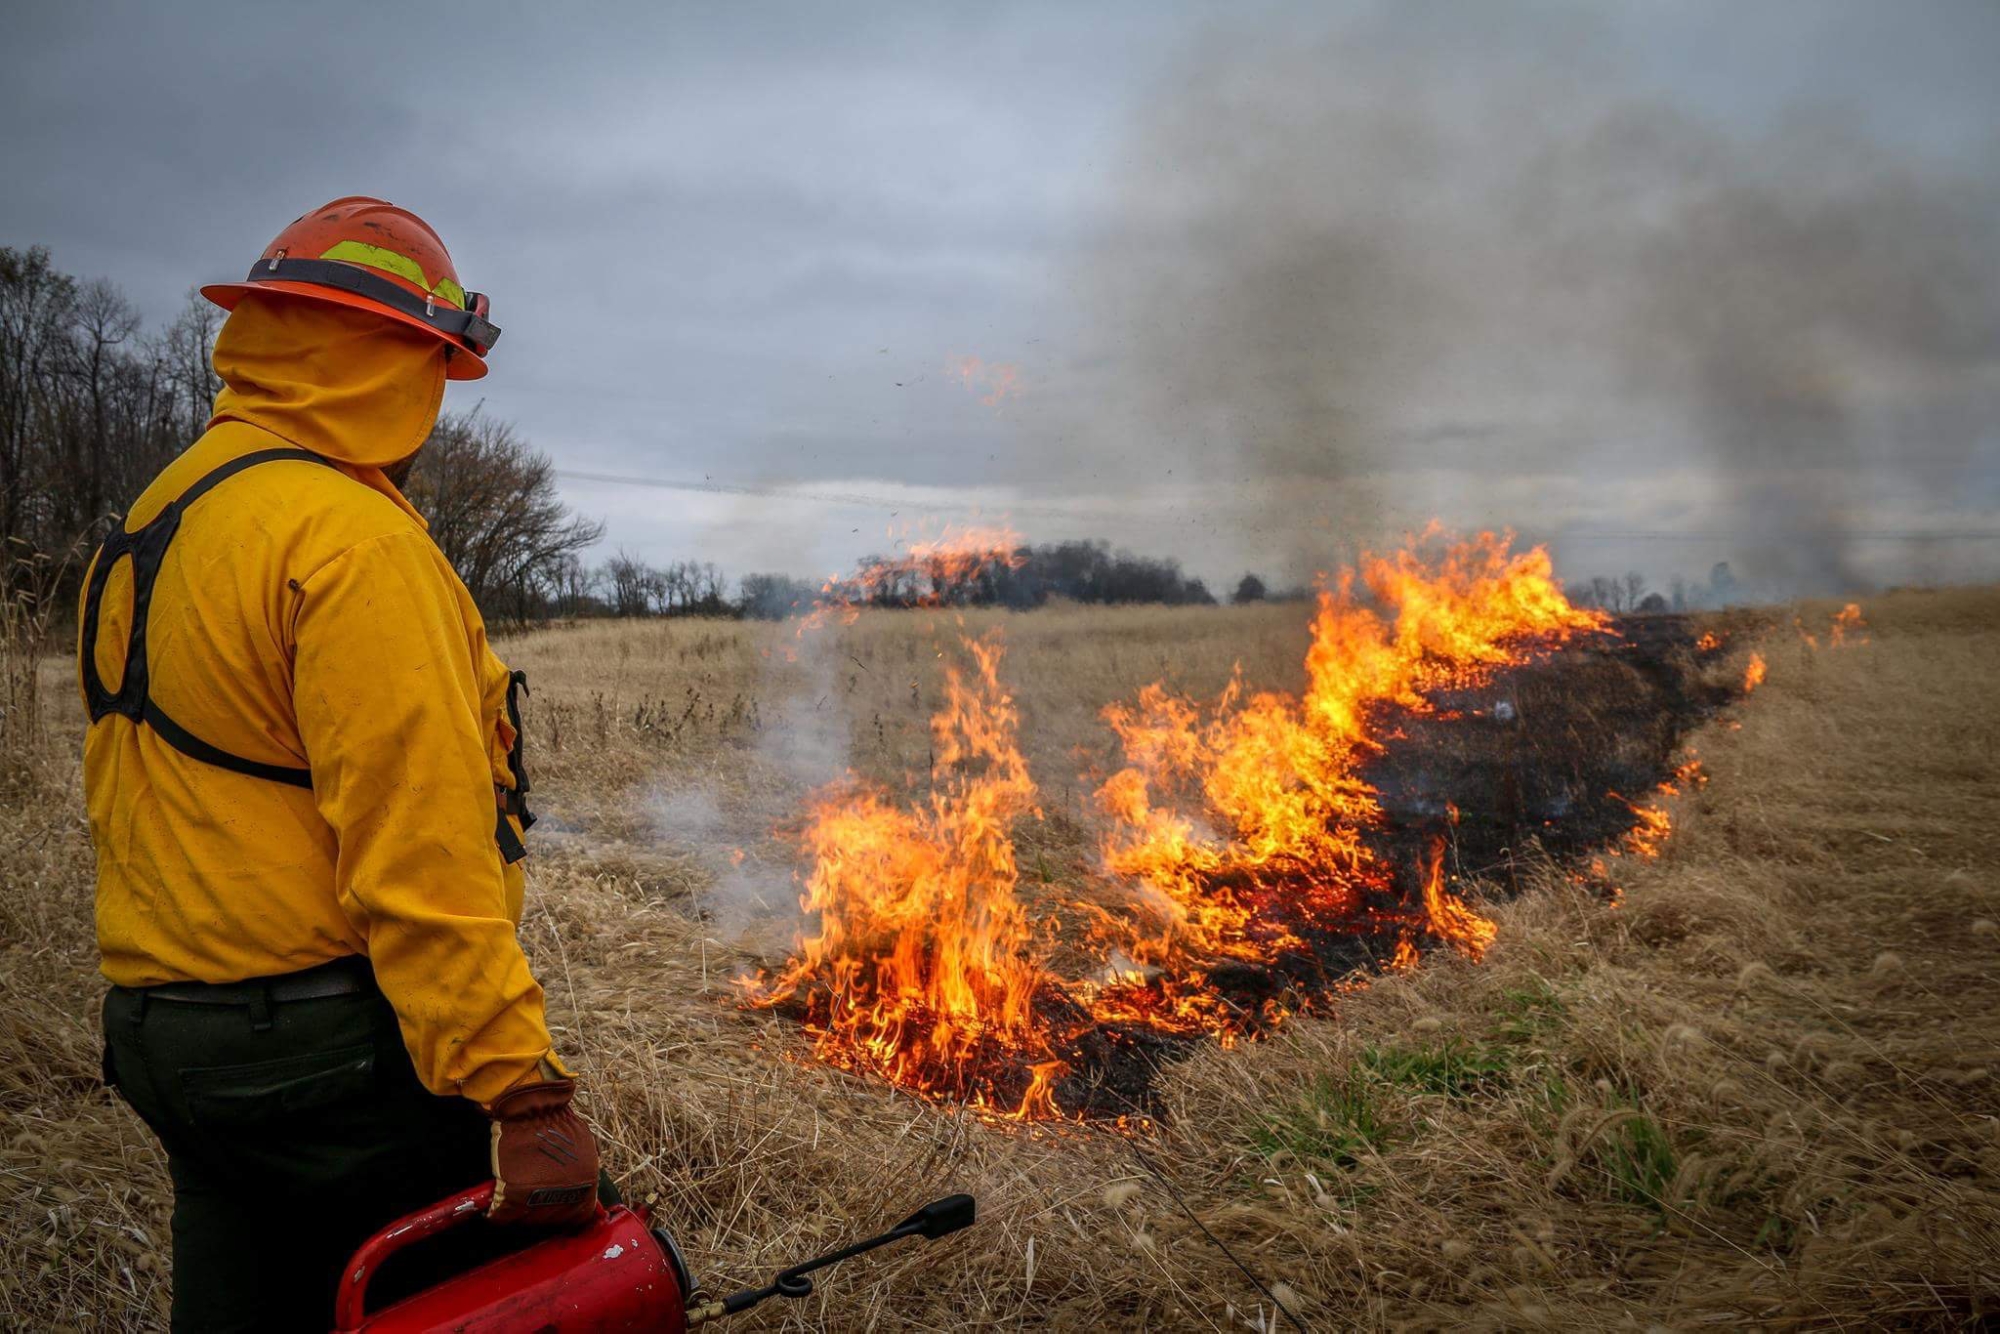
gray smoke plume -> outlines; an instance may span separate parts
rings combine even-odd
[[[1753,126],[1716,124],[1655,94],[1639,98],[1611,43],[1494,6],[1405,5],[1316,40],[1215,39],[1173,73],[1141,112],[1117,190],[1120,244],[1093,252],[1082,286],[1128,375],[1132,415],[1198,473],[1260,485],[1271,529],[1289,539],[1297,570],[1323,564],[1343,543],[1377,541],[1447,500],[1477,511],[1482,492],[1547,477],[1549,512],[1493,515],[1533,529],[1587,520],[1590,485],[1661,474],[1659,512],[1747,535],[1734,551],[1768,587],[1848,587],[1860,582],[1850,539],[1885,471],[1922,496],[1946,500],[1993,446],[2000,387],[2000,181],[1992,152],[1977,162],[1928,160],[1881,140],[1857,117],[1824,106]]]

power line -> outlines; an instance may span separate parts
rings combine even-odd
[[[759,485],[647,477],[558,468],[553,474],[561,479],[675,491],[802,501],[866,508],[961,513],[973,507],[962,504],[930,502],[914,497],[899,498],[850,492],[802,491],[779,485]],[[1111,509],[1076,509],[1008,503],[994,507],[1005,514],[1032,514],[1048,517],[1067,518],[1120,513]]]
[[[847,491],[807,491],[776,484],[752,484],[654,477],[560,468],[553,471],[561,479],[610,485],[709,494],[800,501],[864,508],[960,513],[971,506]],[[2000,529],[1920,530],[1898,529],[1842,531],[1830,528],[1787,533],[1762,528],[1754,530],[1716,530],[1681,532],[1654,530],[1586,530],[1553,532],[1549,540],[1568,542],[1726,542],[1750,539],[1784,541],[1822,534],[1852,541],[1943,542],[2000,542]],[[1004,513],[1059,518],[1130,515],[1129,507],[1066,507],[1010,503],[994,507]]]

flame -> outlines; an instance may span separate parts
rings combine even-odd
[[[1858,604],[1850,602],[1846,604],[1830,619],[1827,644],[1828,648],[1839,648],[1850,644],[1863,645],[1868,644],[1867,625]],[[1821,648],[1820,639],[1806,628],[1802,617],[1794,617],[1794,626],[1807,646],[1815,650]]]
[[[1752,651],[1746,667],[1742,691],[1747,694],[1755,690],[1767,679],[1767,666],[1762,654]]]
[[[1475,913],[1444,888],[1443,843],[1439,840],[1434,842],[1427,863],[1423,888],[1423,899],[1426,920],[1433,934],[1449,943],[1466,957],[1476,962],[1480,960],[1497,935],[1497,925]]]
[[[1859,635],[1853,642],[1864,645],[1870,641],[1865,633],[1866,625],[1858,604],[1849,602],[1832,619],[1829,634],[1829,647],[1841,647],[1847,642],[1850,635]]]
[[[1665,806],[1657,802],[1646,804],[1634,802],[1614,790],[1607,794],[1626,805],[1633,812],[1637,822],[1625,835],[1621,845],[1622,853],[1647,860],[1657,859],[1663,845],[1671,832],[1671,818]],[[1670,798],[1678,794],[1678,789],[1670,782],[1657,788],[1658,798]]]
[[[817,917],[818,929],[777,976],[749,983],[752,1004],[768,1006],[797,997],[806,1001],[806,1023],[817,1057],[841,1068],[871,1071],[900,1086],[999,1113],[980,1074],[994,1062],[1031,1072],[1029,1086],[1009,1114],[1024,1118],[1054,1114],[1049,1091],[1062,1070],[1033,1011],[1045,974],[1035,956],[1032,926],[1015,893],[1018,875],[1010,826],[1035,808],[1036,791],[1016,742],[1018,712],[999,679],[1000,644],[992,638],[963,640],[971,670],[947,664],[944,703],[932,722],[940,778],[927,801],[905,808],[849,780],[817,796],[802,842],[812,864],[800,906]]]
[[[1635,803],[1613,790],[1608,795],[1626,805],[1634,814],[1636,822],[1621,841],[1620,850],[1623,854],[1647,860],[1657,859],[1673,828],[1667,804],[1687,790],[1705,786],[1709,779],[1701,759],[1689,748],[1686,758],[1676,766],[1672,780],[1659,784],[1648,804]]]
[[[1488,533],[1441,549],[1434,529],[1389,557],[1363,559],[1358,576],[1349,570],[1321,591],[1306,662],[1309,685],[1300,699],[1265,691],[1246,698],[1234,680],[1206,710],[1154,684],[1132,706],[1114,705],[1104,715],[1121,739],[1128,764],[1099,789],[1100,806],[1115,822],[1104,852],[1109,871],[1145,882],[1172,906],[1164,935],[1132,944],[1133,956],[1155,962],[1175,953],[1260,958],[1287,941],[1258,909],[1269,896],[1282,894],[1291,913],[1307,923],[1333,923],[1356,917],[1368,896],[1389,893],[1392,876],[1361,840],[1382,819],[1375,792],[1358,774],[1360,763],[1379,747],[1372,724],[1383,709],[1430,710],[1427,692],[1475,684],[1493,671],[1607,623],[1603,614],[1572,607],[1554,581],[1545,550],[1510,554],[1511,536]],[[1183,806],[1198,802],[1227,832],[1208,835]]]
[[[1700,653],[1707,653],[1715,651],[1721,647],[1723,642],[1722,638],[1712,631],[1705,631],[1697,640],[1695,646],[1696,651]]]
[[[1019,568],[1027,561],[1022,536],[1006,524],[987,525],[946,525],[936,538],[902,538],[902,554],[868,561],[852,574],[827,579],[812,610],[800,620],[797,633],[801,637],[834,621],[851,625],[865,606],[938,607],[967,601],[983,581],[999,572]]]
[[[969,392],[980,393],[980,402],[987,407],[996,408],[1009,396],[1019,392],[1020,367],[1009,363],[987,362],[975,354],[948,358],[946,365],[947,372],[957,377]]]
[[[1000,1119],[1043,1120],[1067,1115],[1060,1098],[1081,1046],[1109,1028],[1212,1038],[1225,1047],[1268,1031],[1324,996],[1361,985],[1359,973],[1312,977],[1247,1001],[1225,978],[1251,964],[1277,978],[1330,937],[1359,938],[1378,969],[1413,969],[1429,944],[1480,960],[1498,928],[1448,887],[1442,832],[1414,865],[1398,866],[1366,840],[1385,825],[1377,793],[1360,772],[1404,715],[1434,711],[1438,691],[1471,687],[1580,636],[1606,631],[1607,618],[1568,603],[1541,548],[1512,553],[1510,535],[1483,534],[1453,545],[1433,531],[1324,583],[1311,624],[1304,693],[1252,692],[1237,677],[1212,701],[1188,700],[1156,682],[1103,714],[1121,741],[1125,766],[1101,782],[1094,799],[1108,826],[1102,848],[1104,871],[1130,894],[1113,908],[1052,888],[1056,903],[1030,911],[1019,875],[1011,829],[1038,814],[1036,789],[1018,745],[1018,712],[1001,679],[1002,645],[993,637],[963,640],[966,662],[947,664],[944,701],[932,721],[937,773],[930,793],[900,802],[850,779],[816,794],[801,842],[808,866],[801,903],[814,923],[777,973],[745,982],[749,1003],[801,1011],[817,1059]],[[1081,944],[1100,962],[1062,971]]]

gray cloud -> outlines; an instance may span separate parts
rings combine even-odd
[[[474,390],[567,468],[697,479],[799,492],[885,492],[915,509],[1018,505],[1031,537],[1104,534],[1224,577],[1278,559],[1315,564],[1343,539],[1434,513],[1538,533],[1740,529],[1778,502],[1821,517],[1860,494],[1865,521],[1968,526],[2000,507],[1986,273],[1951,275],[1991,239],[2000,18],[1987,4],[1604,7],[1584,4],[1157,4],[1097,6],[393,6],[330,23],[262,4],[13,4],[0,64],[0,106],[14,130],[0,146],[0,243],[48,242],[69,270],[116,279],[159,321],[194,281],[235,274],[285,219],[338,192],[378,192],[433,216],[473,285],[493,291],[507,335],[493,375]],[[880,545],[888,513],[819,502],[646,493],[578,481],[571,498],[612,520],[612,541],[749,568],[819,569]],[[1675,549],[1596,537],[1570,547],[1594,568],[1714,558],[1712,535]],[[943,372],[964,353],[1019,367],[1020,392],[990,407]],[[1931,559],[1878,548],[1791,574],[1880,578]],[[1857,494],[1836,475],[1887,469],[1896,485]],[[1868,276],[1809,280],[1861,253]],[[1849,107],[1788,124],[1787,107]],[[1794,393],[1817,375],[1824,404]]]

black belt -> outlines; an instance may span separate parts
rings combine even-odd
[[[363,956],[350,956],[294,973],[221,984],[190,982],[160,984],[149,987],[129,989],[147,1000],[218,1006],[246,1006],[257,1010],[272,1004],[364,993],[377,990],[371,966]]]

